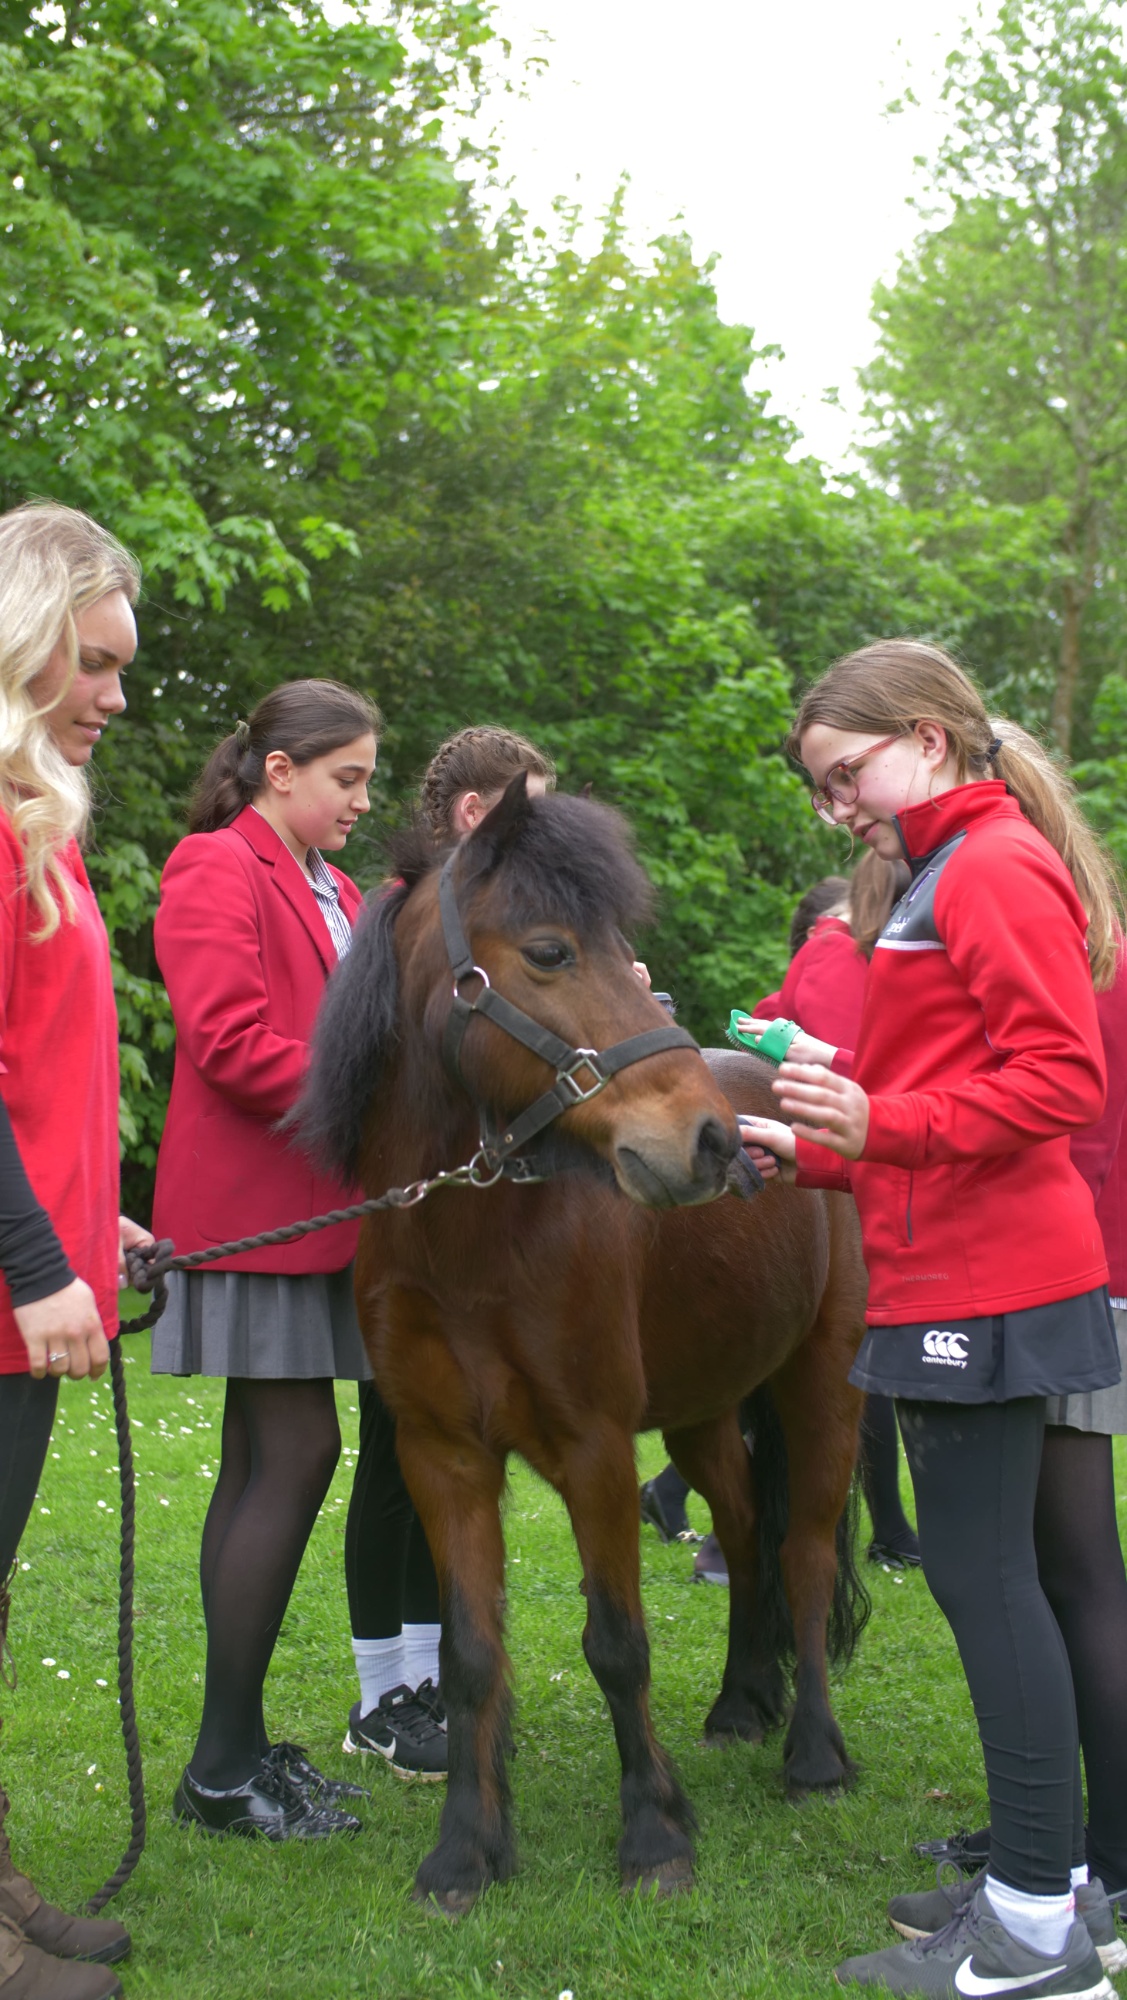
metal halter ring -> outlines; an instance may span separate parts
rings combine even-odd
[[[585,1102],[601,1092],[612,1079],[601,1068],[598,1051],[587,1048],[578,1048],[574,1053],[572,1061],[557,1072],[557,1083],[564,1086],[571,1095],[573,1103]],[[590,1088],[584,1089],[577,1078],[576,1071],[587,1070],[596,1079]]]
[[[453,984],[453,992],[456,999],[461,999],[460,986],[463,979],[476,976],[482,981],[483,990],[491,988],[491,982],[488,975],[484,969],[475,963],[470,969],[455,977]],[[471,1006],[475,1003],[465,1003]]]

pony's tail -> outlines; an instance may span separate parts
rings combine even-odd
[[[780,1553],[789,1523],[788,1458],[785,1436],[768,1383],[763,1383],[740,1406],[740,1422],[751,1451],[751,1470],[758,1519],[756,1629],[757,1641],[787,1669],[793,1666],[795,1658],[794,1630],[783,1582]],[[847,1667],[871,1612],[871,1603],[855,1561],[859,1516],[859,1481],[855,1474],[836,1532],[837,1568],[827,1632],[827,1655],[831,1666]]]

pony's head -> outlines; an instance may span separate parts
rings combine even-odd
[[[668,1016],[634,973],[627,938],[648,918],[653,895],[620,815],[588,799],[554,795],[529,799],[523,771],[457,853],[454,878],[461,921],[475,958],[497,992],[571,1046],[599,1050],[668,1022]],[[539,1097],[552,1081],[551,1067],[485,1017],[471,1020],[459,1059],[465,1094],[443,1074],[439,1049],[452,998],[452,977],[438,910],[438,873],[447,854],[415,828],[395,848],[396,885],[375,895],[359,926],[352,951],[331,980],[317,1025],[310,1078],[298,1114],[302,1144],[349,1180],[362,1170],[366,1134],[395,1095],[400,1125],[407,1105],[421,1123],[434,1126],[437,1152],[453,1104],[484,1106],[499,1128]],[[553,1164],[603,1161],[630,1198],[655,1207],[704,1201],[721,1192],[739,1140],[732,1112],[697,1051],[665,1050],[618,1073],[600,1094],[569,1108],[534,1151]],[[437,1156],[432,1167],[455,1164]]]

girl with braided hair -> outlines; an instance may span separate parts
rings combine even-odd
[[[359,1450],[346,1528],[345,1565],[354,1654],[360,1689],[343,1743],[344,1751],[381,1757],[401,1777],[441,1782],[447,1771],[445,1716],[438,1688],[439,1607],[437,1581],[430,1552],[401,1475],[395,1448],[395,1424],[371,1380],[359,1388],[360,1425]],[[542,793],[555,782],[553,762],[522,735],[498,727],[479,726],[463,729],[439,746],[419,785],[418,809],[437,845],[448,846],[466,837],[502,796],[509,782],[524,770],[531,793]]]

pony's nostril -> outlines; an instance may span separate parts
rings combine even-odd
[[[726,1166],[738,1149],[738,1138],[734,1138],[725,1125],[715,1117],[709,1117],[703,1123],[698,1136],[698,1154]]]

